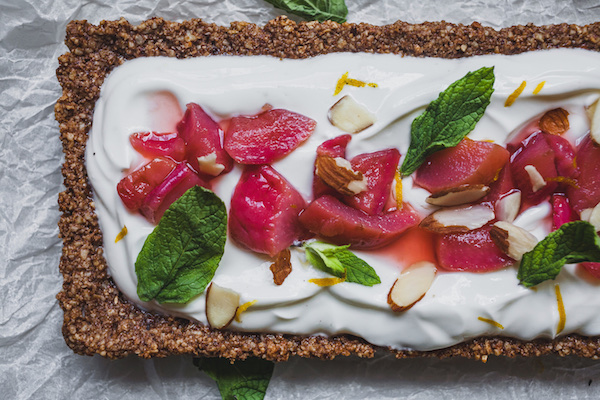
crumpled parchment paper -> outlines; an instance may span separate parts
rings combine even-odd
[[[240,19],[261,24],[282,13],[261,0],[220,1],[180,0],[0,0],[0,399],[218,399],[219,394],[215,384],[193,366],[191,357],[144,360],[133,357],[116,361],[76,355],[65,344],[61,335],[62,313],[55,298],[63,283],[58,268],[61,246],[58,236],[58,194],[62,189],[61,165],[62,154],[57,123],[54,119],[53,106],[62,92],[55,77],[58,56],[68,51],[63,43],[66,24],[71,19],[86,19],[94,23],[123,17],[136,24],[152,16],[178,21],[196,17],[223,25]],[[395,398],[442,399],[597,398],[600,391],[600,363],[586,359],[549,357],[513,360],[491,357],[487,364],[461,359],[439,361],[435,359],[396,360],[388,355],[369,360],[339,358],[333,361],[295,359],[277,365],[266,398],[305,399]],[[467,0],[445,3],[433,0],[398,0],[394,1],[348,0],[348,22],[391,23],[398,19],[413,22],[437,20],[465,23],[475,21],[496,28],[517,24],[588,23],[600,20],[599,0],[548,1],[516,0]]]

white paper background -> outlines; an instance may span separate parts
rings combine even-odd
[[[61,287],[62,279],[58,271],[61,243],[58,237],[58,217],[57,196],[62,189],[60,172],[62,153],[53,107],[61,91],[55,76],[58,56],[67,51],[63,43],[66,24],[71,19],[86,19],[93,23],[124,17],[135,24],[154,15],[178,21],[195,17],[221,24],[242,20],[263,24],[280,13],[262,0],[222,1],[132,0],[111,2],[107,0],[0,0],[0,399],[219,399],[218,391],[212,381],[193,367],[191,357],[144,360],[132,357],[117,361],[75,355],[64,343],[61,332],[62,314],[55,297]],[[340,359],[332,361],[294,359],[277,365],[266,398],[304,399],[387,398],[427,399],[500,399],[543,398],[579,399],[600,397],[600,364],[588,359],[548,357],[514,360],[491,357],[487,364],[466,360],[396,360],[389,356],[382,356],[374,360]],[[515,24],[588,23],[600,20],[600,0],[550,1],[503,0],[466,0],[449,4],[436,0],[348,1],[349,22],[391,23],[398,19],[413,22],[433,20],[467,23],[474,21],[497,28]]]

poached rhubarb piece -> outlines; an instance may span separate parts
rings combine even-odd
[[[210,177],[229,172],[233,166],[233,161],[222,146],[222,142],[223,132],[218,124],[197,104],[193,103],[189,103],[183,118],[177,125],[177,129],[186,146],[186,159],[196,171]]]
[[[367,190],[359,193],[353,196],[345,196],[342,198],[343,202],[350,206],[363,211],[370,215],[380,214],[383,210],[391,194],[390,190],[400,158],[400,154],[398,150],[394,149],[387,149],[385,150],[362,154],[355,157],[351,160],[352,169],[361,173],[367,178]]]
[[[320,236],[327,241],[339,245],[350,244],[353,249],[373,249],[384,246],[398,238],[403,232],[419,223],[419,215],[407,204],[400,210],[395,210],[391,212],[377,215],[369,215],[362,211],[349,206],[332,196],[325,195],[310,203],[306,209],[300,216],[300,222],[310,231]]]
[[[272,109],[253,116],[238,116],[230,119],[224,139],[225,149],[234,160],[242,164],[269,164],[285,156],[295,149],[311,135],[315,128],[316,122],[310,118],[297,113],[282,109]]]
[[[298,216],[306,206],[306,202],[300,193],[284,178],[271,167],[266,165],[259,166],[246,166],[232,196],[229,217],[229,233],[236,242],[253,251],[274,256],[291,245],[295,240],[306,239],[309,235],[299,222]]]
[[[553,222],[552,229],[553,231],[558,229],[564,224],[577,220],[578,218],[576,214],[572,209],[567,198],[564,194],[556,193],[552,195],[551,201],[553,213],[552,218]]]
[[[210,184],[198,176],[187,163],[179,163],[173,171],[145,197],[139,211],[149,221],[154,224],[158,224],[159,220],[172,203],[184,194],[186,191],[195,186],[201,186],[210,189]]]
[[[176,162],[169,158],[162,157],[158,157],[126,176],[117,184],[117,191],[123,203],[129,210],[138,211],[142,205],[146,196],[160,184],[176,167]]]
[[[437,235],[435,241],[435,248],[439,265],[444,269],[450,271],[485,272],[497,270],[505,267],[514,263],[512,259],[502,252],[494,242],[490,235],[491,226],[489,225],[469,232]]]
[[[433,193],[466,184],[488,184],[494,180],[498,173],[508,161],[509,153],[505,148],[493,143],[472,140],[465,137],[457,146],[441,150],[429,156],[417,170],[414,180],[416,184]]]
[[[339,157],[345,158],[346,154],[346,148],[351,139],[351,135],[345,134],[326,141],[317,147],[317,156],[329,156],[334,158]],[[323,182],[316,174],[316,167],[313,171],[313,198],[315,199],[325,194],[337,196],[337,192],[332,188]]]
[[[595,143],[589,135],[582,141],[578,149],[576,158],[579,174],[576,187],[572,186],[567,189],[567,193],[571,204],[575,211],[581,213],[582,210],[595,207],[600,201],[600,146]]]
[[[147,158],[164,157],[169,157],[177,161],[183,161],[185,154],[185,141],[179,136],[177,132],[168,132],[162,133],[150,131],[148,132],[141,132],[135,133],[130,136],[130,143],[135,150]]]

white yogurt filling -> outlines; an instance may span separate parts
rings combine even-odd
[[[584,109],[600,95],[600,55],[590,51],[561,49],[510,56],[483,56],[454,60],[366,54],[332,54],[304,60],[282,60],[265,56],[245,57],[221,56],[179,60],[168,58],[143,58],[130,61],[115,69],[105,81],[96,108],[86,154],[86,166],[94,191],[96,209],[104,238],[105,256],[116,284],[129,299],[145,308],[206,323],[204,294],[184,305],[167,305],[140,301],[136,293],[135,259],[153,226],[139,215],[126,211],[115,189],[125,171],[142,160],[129,143],[130,133],[153,130],[148,100],[156,91],[173,92],[183,109],[188,102],[196,102],[217,119],[234,115],[256,113],[266,103],[300,113],[317,120],[317,128],[307,142],[273,166],[307,198],[311,199],[312,169],[317,145],[344,133],[327,121],[327,111],[341,96],[349,94],[378,118],[374,125],[354,136],[348,147],[348,157],[396,146],[404,156],[409,145],[411,121],[452,82],[483,66],[495,66],[495,91],[485,114],[469,138],[504,143],[509,133],[539,113],[560,106],[570,111],[571,138],[583,137],[589,128]],[[328,275],[307,264],[301,251],[292,250],[293,271],[281,286],[274,285],[268,257],[242,249],[228,239],[223,257],[213,281],[241,293],[241,303],[257,300],[229,329],[309,335],[354,334],[376,345],[405,349],[428,350],[446,347],[479,335],[501,335],[527,339],[556,336],[559,316],[554,286],[560,284],[566,315],[564,334],[574,332],[589,335],[600,335],[600,283],[582,279],[573,265],[565,267],[556,280],[539,284],[535,292],[518,285],[515,266],[491,273],[440,273],[423,299],[407,312],[394,314],[387,303],[387,294],[403,267],[396,259],[367,252],[354,252],[375,268],[382,282],[370,288],[348,282],[322,288],[307,280]],[[552,210],[545,202],[519,216],[516,223],[543,239],[548,230],[546,219]],[[436,209],[423,201],[429,193],[413,185],[410,177],[403,180],[403,198],[424,215]],[[213,188],[227,206],[242,169],[237,165],[232,172],[216,180]],[[350,78],[377,83],[378,88],[346,86],[338,96],[332,96],[338,79],[348,70]],[[527,87],[511,107],[504,107],[505,100],[525,80]],[[116,244],[114,239],[125,225],[129,233]],[[498,322],[504,330],[482,321],[480,317]],[[545,80],[544,88],[535,96],[532,90]]]

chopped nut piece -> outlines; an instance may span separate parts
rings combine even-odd
[[[346,195],[351,196],[359,193],[367,189],[367,179],[362,173],[353,170],[349,161],[341,157],[334,158],[326,155],[318,155],[315,163],[316,169],[316,175],[325,183],[340,193]]]
[[[442,209],[435,212],[426,217],[420,224],[421,227],[435,233],[443,233],[466,232],[483,227],[487,223],[495,218],[495,214],[493,210],[484,205],[478,204],[478,205],[455,207]]]
[[[427,203],[438,206],[454,206],[466,204],[474,202],[482,198],[489,193],[490,188],[488,186],[481,184],[466,184],[441,191],[433,194],[426,199]]]
[[[520,209],[521,205],[521,192],[518,190],[514,190],[514,191],[506,195],[495,202],[495,210],[496,216],[500,221],[513,222],[516,218]]]
[[[538,191],[547,185],[547,183],[544,179],[543,177],[536,168],[536,167],[532,165],[528,165],[524,167],[525,170],[528,174],[532,185],[532,189],[534,193]]]
[[[357,133],[373,125],[375,121],[375,117],[363,106],[359,104],[350,96],[344,96],[330,108],[328,117],[331,124],[344,131],[350,133]]]
[[[557,135],[561,135],[566,132],[569,128],[568,112],[562,108],[557,108],[547,112],[541,117],[539,125],[542,130],[547,133]]]
[[[521,260],[524,254],[532,250],[537,245],[538,241],[536,237],[526,230],[522,228],[505,221],[497,221],[490,231],[490,236],[499,249],[512,258],[517,261]]]
[[[291,254],[288,247],[277,254],[274,262],[271,264],[270,268],[271,272],[272,270],[274,283],[277,285],[281,285],[285,280],[287,276],[291,273],[292,269],[291,260],[290,262]]]
[[[219,286],[213,282],[208,288],[206,292],[206,314],[209,325],[213,328],[218,329],[226,328],[234,319],[239,305],[240,298],[240,294],[232,290]]]
[[[408,310],[423,298],[433,283],[437,270],[436,266],[432,263],[427,261],[420,261],[410,266],[402,272],[390,290],[387,301],[391,308],[395,312],[402,312]]]
[[[219,163],[216,163],[217,155],[215,151],[205,156],[197,157],[200,172],[202,172],[212,176],[218,176],[225,168],[225,166]]]

